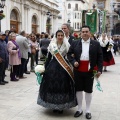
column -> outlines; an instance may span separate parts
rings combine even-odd
[[[45,28],[46,24],[45,15],[43,12],[43,32],[46,32],[46,26]]]
[[[24,25],[25,18],[24,14],[25,12],[24,8],[24,4],[21,4],[21,11],[22,15],[21,13],[22,17],[22,21],[21,30],[25,30],[25,23]]]

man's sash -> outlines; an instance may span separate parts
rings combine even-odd
[[[69,65],[65,60],[62,55],[58,52],[58,51],[57,49],[54,53],[54,55],[56,59],[59,63],[66,71],[72,79],[73,81],[74,79],[73,80],[74,76],[72,70]]]

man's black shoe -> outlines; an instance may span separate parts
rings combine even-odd
[[[82,112],[78,111],[76,111],[76,114],[75,112],[74,117],[78,117],[82,115],[83,114],[83,110]]]
[[[2,82],[6,84],[10,82],[4,80],[4,81]]]
[[[86,113],[86,119],[91,119],[92,118],[91,113]]]
[[[63,114],[63,110],[58,110],[59,115],[60,114]]]
[[[30,74],[30,72],[28,71],[26,72],[24,73],[26,74]]]
[[[59,111],[55,109],[54,108],[53,113],[57,113]]]
[[[4,82],[0,82],[0,85],[5,85],[5,83]]]

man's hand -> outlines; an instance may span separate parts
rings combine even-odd
[[[78,61],[77,63],[76,61],[74,64],[74,67],[78,67],[79,65]]]
[[[2,63],[3,59],[1,57],[0,59],[0,63]]]
[[[102,73],[98,71],[96,75],[97,78],[99,78],[101,74]]]

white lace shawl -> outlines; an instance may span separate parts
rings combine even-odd
[[[62,56],[66,56],[67,53],[69,49],[70,45],[66,37],[64,37],[63,43],[60,48],[61,49],[58,49],[57,40],[58,39],[54,36],[50,43],[48,47],[48,52],[50,52],[53,56],[54,54],[55,49],[56,50],[60,51],[59,52]]]
[[[106,47],[106,45],[107,45],[109,41],[107,36],[106,35],[105,39],[103,43],[102,37],[102,35],[99,39],[99,42],[102,47]]]

